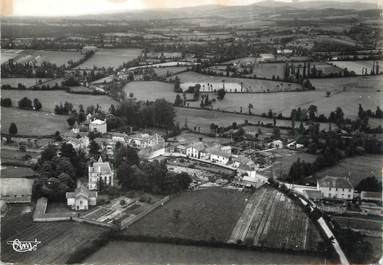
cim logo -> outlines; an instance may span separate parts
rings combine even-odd
[[[37,251],[37,245],[41,243],[41,241],[37,241],[37,239],[36,239],[33,241],[21,241],[18,239],[16,239],[12,241],[8,241],[7,244],[12,245],[14,251],[22,253],[23,252]]]

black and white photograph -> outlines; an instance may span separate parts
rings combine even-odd
[[[20,0],[0,0],[1,96],[0,186],[1,264],[42,265],[74,264],[97,265],[285,264],[320,265],[383,264],[383,33],[383,0]]]

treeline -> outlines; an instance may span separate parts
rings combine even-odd
[[[336,165],[340,161],[345,158],[358,155],[371,154],[383,154],[383,145],[381,141],[375,137],[366,135],[362,133],[357,133],[350,135],[345,135],[339,132],[334,131],[322,132],[319,131],[319,126],[313,124],[303,131],[299,132],[297,139],[297,143],[304,144],[307,148],[307,153],[318,155],[315,161],[311,163],[299,159],[293,163],[285,180],[299,184],[305,184],[305,178],[309,176],[315,175],[316,172],[322,169]]]

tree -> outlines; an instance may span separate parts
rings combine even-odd
[[[316,116],[317,108],[318,107],[314,105],[310,105],[308,109],[309,113],[309,116],[310,120],[314,121]]]
[[[40,101],[38,100],[40,99],[35,98],[33,102],[33,106],[35,111],[40,111],[42,107],[42,105]]]
[[[15,123],[11,123],[9,129],[9,133],[12,137],[13,136],[17,135],[18,131],[17,127]]]
[[[176,98],[174,104],[176,106],[181,106],[183,104],[183,100],[182,100],[180,95],[178,94],[177,93]]]
[[[73,127],[76,121],[76,119],[73,115],[71,116],[67,119],[67,123],[68,123],[70,127]]]
[[[251,110],[254,108],[252,104],[250,103],[248,106],[248,110],[250,116],[252,114]]]
[[[174,209],[173,212],[173,221],[174,223],[178,222],[180,217],[181,212],[182,211],[178,209]]]
[[[382,191],[382,183],[378,181],[378,179],[374,176],[370,176],[372,177],[369,177],[362,179],[356,187],[356,190],[361,191],[380,192]]]
[[[222,88],[218,90],[217,93],[217,98],[220,100],[222,100],[224,97],[226,93],[224,88]]]
[[[12,100],[9,98],[1,98],[1,106],[6,107],[11,107],[12,105]]]
[[[95,157],[99,155],[100,154],[99,149],[100,151],[100,145],[98,143],[93,140],[91,140],[89,146],[89,154],[90,154]]]
[[[21,109],[25,109],[29,110],[33,108],[32,103],[32,102],[29,98],[25,97],[23,97],[18,103],[18,107]]]

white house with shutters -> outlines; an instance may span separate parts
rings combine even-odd
[[[337,199],[352,200],[353,198],[354,192],[354,188],[349,179],[342,177],[337,177],[327,176],[317,181],[317,190],[319,190],[322,194],[324,199],[325,198]]]

